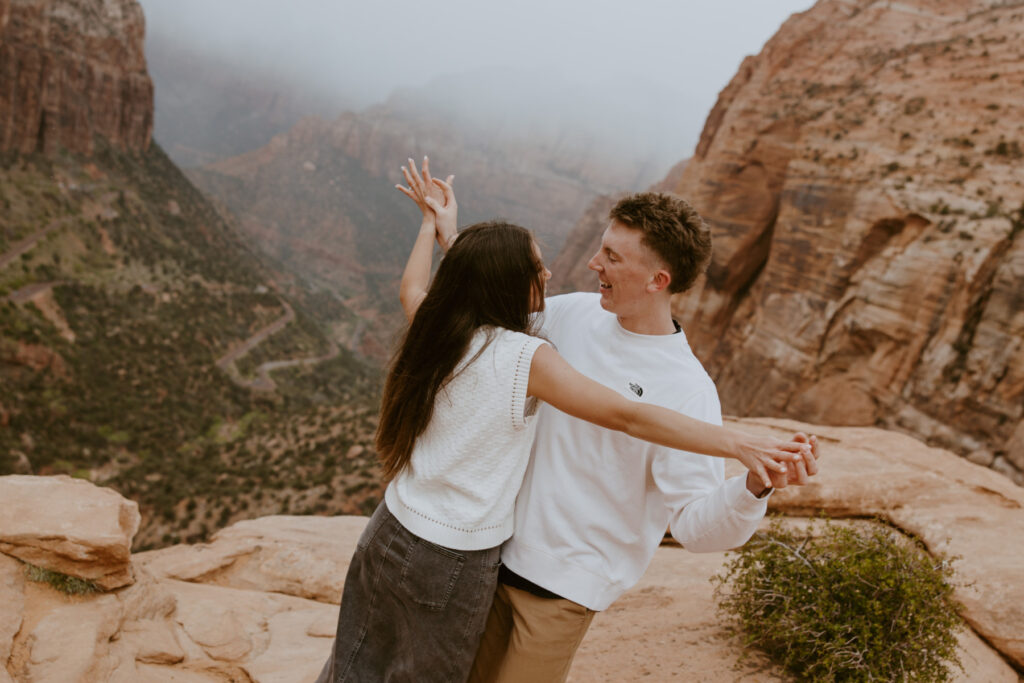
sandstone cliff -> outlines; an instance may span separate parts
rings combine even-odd
[[[671,189],[691,200],[712,226],[716,253],[704,281],[674,303],[694,348],[716,380],[727,412],[744,415],[778,415],[838,425],[884,425],[916,434],[1024,481],[1024,224],[1024,188],[1020,172],[1024,134],[1024,60],[1019,49],[1024,28],[1024,7],[1018,2],[878,2],[871,0],[822,0],[809,11],[791,17],[757,56],[746,59],[711,111],[693,158]],[[604,220],[590,226],[591,233],[603,230]],[[592,278],[574,285],[592,288]]]
[[[0,0],[0,151],[52,152],[60,148],[87,154],[93,152],[94,136],[100,136],[121,149],[142,150],[150,145],[153,123],[153,87],[146,70],[143,48],[144,18],[137,0]]]
[[[313,680],[329,651],[347,562],[367,518],[276,516],[241,522],[218,532],[209,544],[173,547],[127,556],[137,517],[134,504],[108,491],[69,478],[0,477],[0,681],[207,681],[300,682]],[[799,516],[823,510],[835,517],[878,517],[921,540],[931,549],[959,555],[957,595],[968,627],[959,634],[964,672],[953,675],[956,682],[1015,683],[1017,675],[1000,654],[1020,670],[1024,667],[1024,589],[1017,578],[1024,551],[1006,539],[1024,536],[1024,493],[997,474],[905,436],[868,428],[822,428],[782,421],[743,420],[742,429],[781,435],[798,428],[817,433],[823,446],[822,471],[810,486],[777,491],[769,506],[803,524]],[[571,681],[698,680],[779,681],[779,671],[747,651],[721,628],[708,579],[723,567],[723,553],[689,554],[675,545],[661,547],[642,581],[593,622],[571,672]],[[100,575],[120,577],[112,591],[70,597],[28,577],[20,557],[54,571],[89,576],[88,556],[102,558]]]

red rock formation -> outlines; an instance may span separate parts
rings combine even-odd
[[[885,425],[914,433],[1024,481],[1024,429],[1024,191],[1020,171],[1024,133],[1024,59],[1019,48],[1024,30],[1024,7],[1019,2],[822,0],[810,10],[790,18],[757,56],[746,59],[711,111],[694,157],[671,189],[691,200],[712,226],[716,253],[705,279],[675,303],[695,349],[717,381],[726,411],[742,415],[775,415],[840,425]]]
[[[96,135],[123,149],[138,150],[147,148],[151,140],[153,117],[153,87],[146,70],[143,48],[144,18],[137,0],[0,0],[0,151],[53,152],[60,148],[90,155]]]

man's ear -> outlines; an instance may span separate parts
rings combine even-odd
[[[667,270],[660,269],[654,273],[647,286],[647,290],[649,293],[653,293],[661,291],[667,288],[671,281],[671,276]]]

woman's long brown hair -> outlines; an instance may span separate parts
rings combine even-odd
[[[409,464],[416,439],[426,428],[432,416],[437,393],[450,378],[467,351],[474,334],[482,326],[500,327],[519,332],[530,332],[532,311],[543,306],[543,266],[535,257],[532,234],[520,226],[498,221],[475,224],[462,231],[441,262],[430,288],[418,309],[394,357],[385,383],[376,441],[386,480],[394,478]]]

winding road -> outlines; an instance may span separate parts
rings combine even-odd
[[[253,379],[242,378],[234,364],[239,359],[268,338],[295,320],[295,311],[287,301],[281,300],[285,314],[248,338],[241,344],[217,360],[216,365],[227,373],[236,384],[253,390],[272,391],[277,387],[270,375],[271,371],[299,365],[311,365],[329,360],[337,356],[342,349],[331,339],[328,353],[317,357],[270,361],[262,364],[256,368],[257,376]],[[0,269],[7,267],[33,248],[50,233],[66,225],[70,219],[62,218],[53,221],[45,227],[16,242],[4,253],[0,255]],[[16,304],[27,302],[66,281],[50,281],[26,285],[7,295],[6,299]],[[351,349],[356,345],[365,327],[364,321],[360,320],[348,345]]]
[[[287,367],[316,364],[333,358],[340,354],[341,348],[331,339],[328,354],[315,357],[270,361],[263,363],[256,368],[256,377],[252,379],[243,378],[238,371],[235,362],[269,337],[282,329],[295,319],[294,310],[286,300],[281,302],[286,311],[284,315],[245,340],[242,344],[217,360],[216,365],[227,373],[234,382],[240,386],[259,391],[272,391],[276,389],[276,384],[270,376],[270,372]]]

